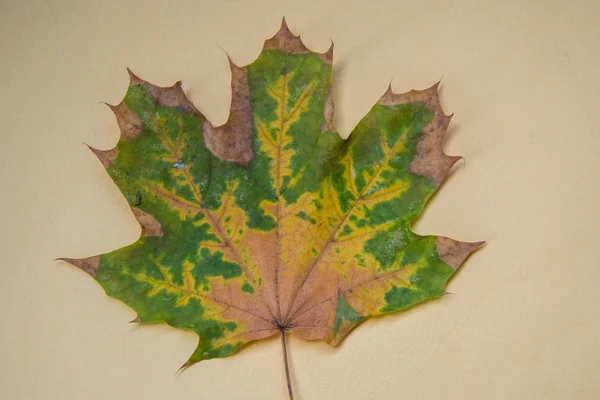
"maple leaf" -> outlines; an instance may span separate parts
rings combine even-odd
[[[165,322],[174,327],[194,331],[199,337],[198,345],[184,367],[206,359],[228,356],[249,342],[280,334],[284,345],[287,331],[307,340],[322,340],[336,346],[353,328],[369,317],[400,310],[444,294],[445,284],[469,254],[483,243],[464,243],[443,237],[419,236],[411,231],[410,221],[417,217],[458,157],[447,156],[442,149],[442,140],[451,118],[443,113],[438,99],[438,83],[426,90],[395,94],[390,87],[344,141],[334,129],[331,87],[333,45],[326,53],[313,53],[286,26],[285,19],[279,32],[266,42],[258,59],[243,68],[231,63],[232,97],[229,121],[215,128],[186,97],[180,82],[162,89],[130,73],[130,85],[123,101],[112,108],[122,133],[117,146],[109,150],[92,149],[128,201],[143,231],[136,243],[109,253],[82,259],[64,259],[95,277],[108,294],[135,309],[139,323]]]

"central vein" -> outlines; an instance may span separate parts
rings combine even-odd
[[[277,221],[276,228],[276,239],[277,243],[276,252],[276,264],[275,277],[277,313],[278,321],[281,322],[282,317],[281,312],[280,291],[279,284],[281,248],[280,233],[281,199],[282,178],[281,169],[281,157],[285,125],[286,121],[285,116],[285,109],[287,101],[286,97],[287,95],[287,75],[283,74],[283,79],[281,100],[280,113],[280,120],[279,139],[277,149],[277,177],[276,188],[277,202],[276,217]]]

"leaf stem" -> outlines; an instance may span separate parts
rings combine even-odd
[[[285,329],[280,329],[281,335],[282,349],[285,368],[286,377],[287,385],[289,396],[289,400],[293,400],[294,398],[293,393],[290,376],[287,351],[286,336]]]

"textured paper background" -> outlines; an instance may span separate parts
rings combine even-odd
[[[0,398],[10,400],[67,399],[285,399],[286,392],[278,339],[252,345],[231,358],[204,362],[175,377],[175,372],[196,346],[195,336],[163,326],[139,327],[127,324],[134,312],[104,295],[101,287],[79,270],[51,259],[61,256],[81,257],[109,251],[133,242],[140,231],[125,202],[101,166],[82,141],[99,148],[112,148],[119,134],[112,114],[100,101],[118,103],[127,88],[126,66],[154,84],[169,85],[180,78],[195,105],[217,125],[228,116],[229,70],[222,46],[239,65],[251,62],[260,51],[263,40],[278,31],[282,14],[310,48],[323,52],[334,39],[336,125],[345,136],[384,91],[391,77],[396,91],[427,87],[443,76],[442,101],[447,111],[456,113],[445,148],[449,154],[465,156],[416,225],[417,232],[441,234],[464,240],[488,240],[488,245],[469,260],[448,288],[455,294],[396,315],[370,321],[352,333],[340,348],[291,339],[291,362],[298,399],[593,399],[600,398],[600,265],[597,254],[600,224],[600,123],[599,1],[295,1],[151,1],[1,0],[0,5],[0,225]]]

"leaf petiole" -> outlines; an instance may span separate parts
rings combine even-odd
[[[286,336],[285,329],[281,328],[280,330],[281,334],[282,350],[285,369],[287,385],[289,395],[289,399],[292,400],[294,399],[290,375],[288,360],[287,349]]]

